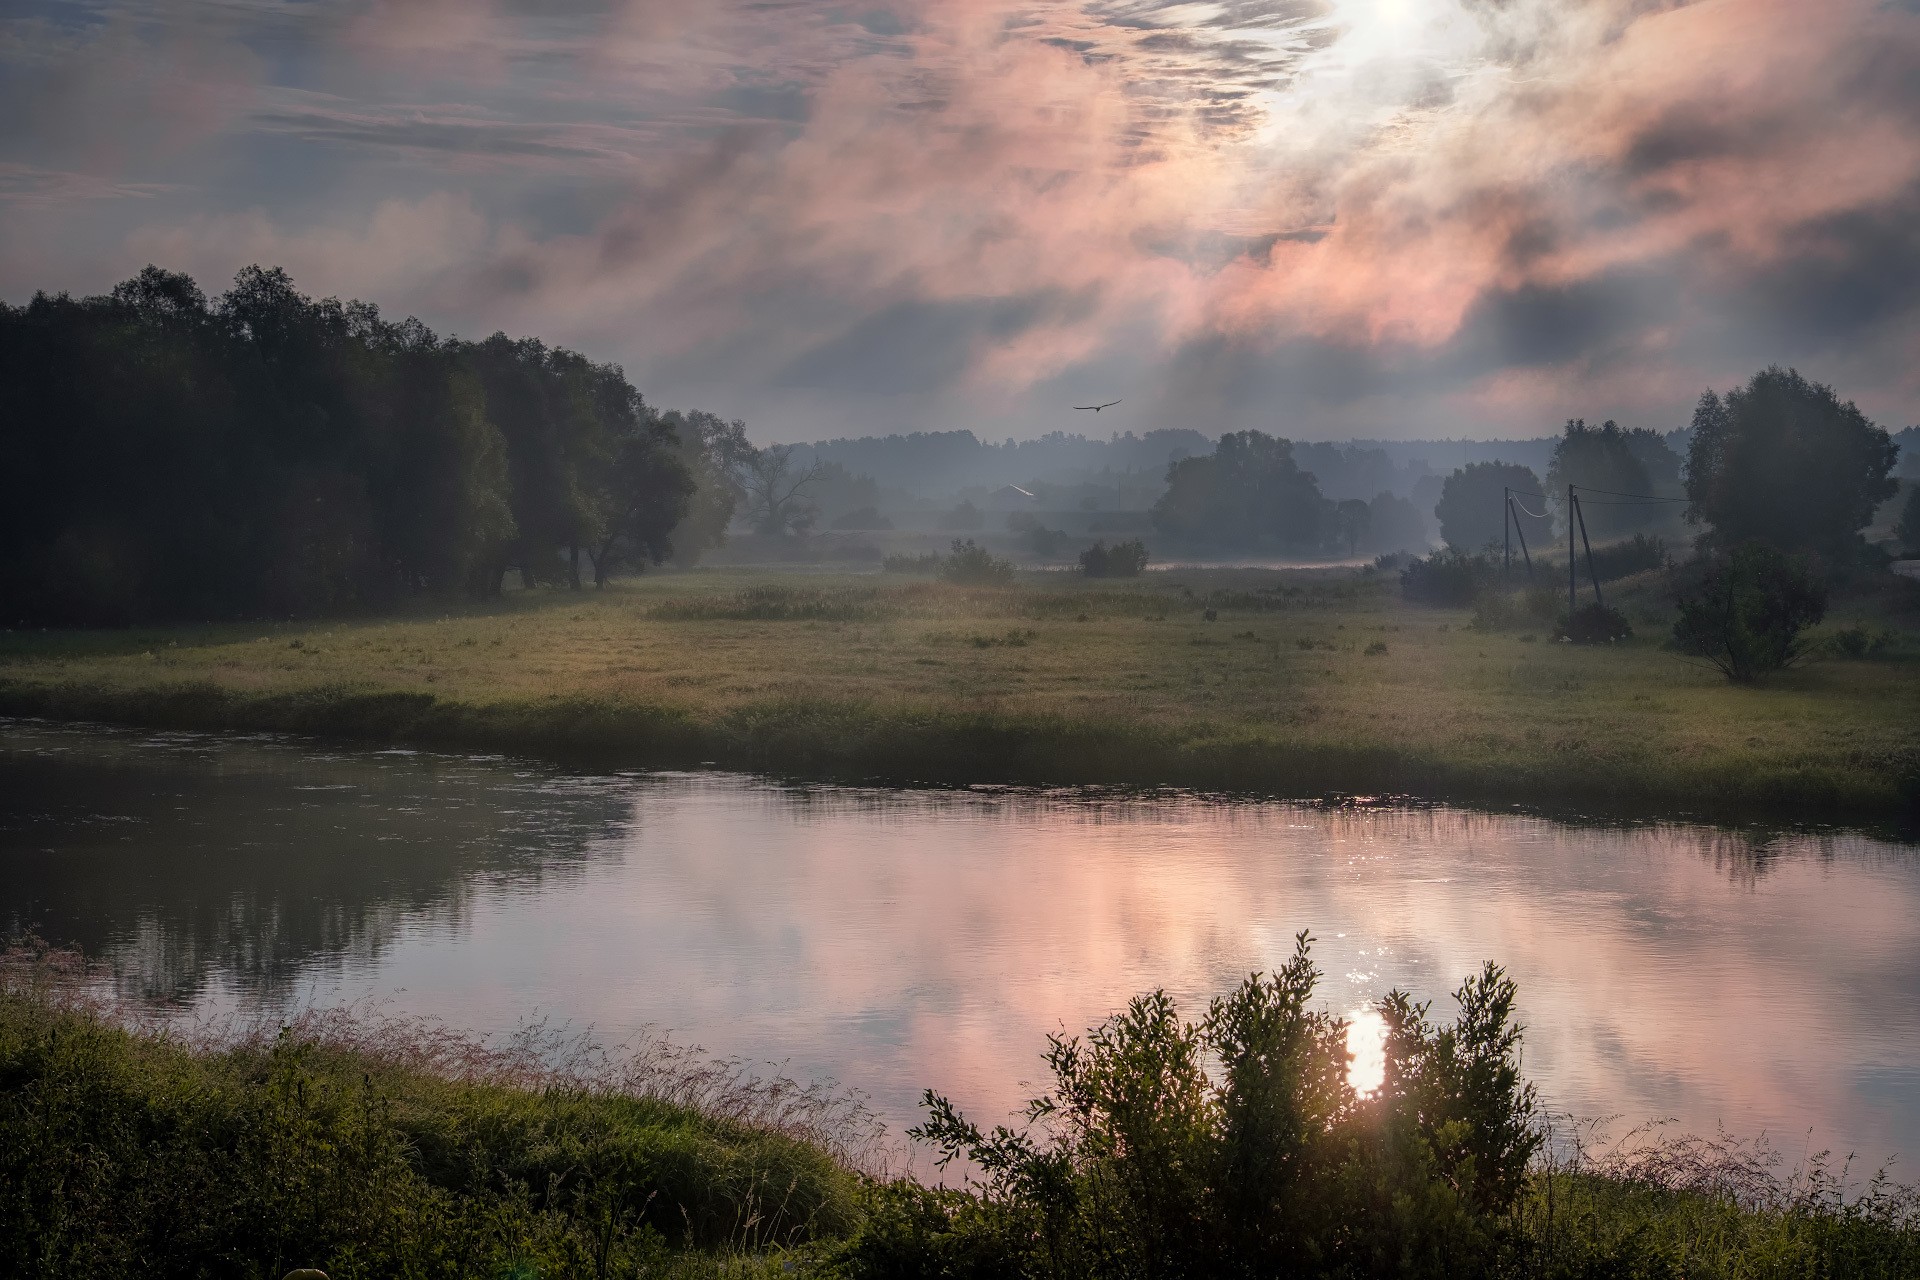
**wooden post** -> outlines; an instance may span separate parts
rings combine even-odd
[[[1568,555],[1569,559],[1568,578],[1568,597],[1569,631],[1571,631],[1572,619],[1577,606],[1576,594],[1577,590],[1577,576],[1574,531],[1575,518],[1574,511],[1575,498],[1574,493],[1575,486],[1570,482],[1567,491]]]
[[[1512,506],[1511,487],[1503,487],[1503,573],[1502,582],[1503,590],[1510,590],[1511,528],[1515,518]]]
[[[1582,543],[1585,547],[1590,576],[1595,593],[1597,606],[1605,607],[1588,537],[1584,522],[1584,517],[1579,508],[1576,499],[1575,512],[1578,518]]]

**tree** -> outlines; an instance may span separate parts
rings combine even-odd
[[[1710,562],[1697,589],[1681,593],[1673,640],[1680,651],[1704,658],[1735,683],[1751,684],[1798,659],[1803,650],[1801,633],[1824,617],[1828,594],[1807,553],[1788,554],[1757,540],[1740,544]]]
[[[1920,482],[1911,485],[1902,513],[1895,527],[1895,533],[1902,550],[1909,555],[1920,554]]]
[[[1722,397],[1708,390],[1695,408],[1686,477],[1687,519],[1711,527],[1710,541],[1725,548],[1756,538],[1786,550],[1813,550],[1841,559],[1850,558],[1877,506],[1897,490],[1890,474],[1898,452],[1887,432],[1870,421],[1851,401],[1842,402],[1831,387],[1806,380],[1796,370],[1770,367]]]
[[[1430,544],[1428,524],[1414,503],[1389,492],[1381,492],[1370,503],[1366,542],[1370,549],[1382,552],[1412,551],[1424,552]]]
[[[1356,499],[1347,499],[1338,503],[1334,510],[1333,523],[1340,540],[1345,544],[1347,555],[1351,556],[1357,553],[1359,542],[1368,535],[1371,518],[1371,508],[1367,502]]]
[[[1515,513],[1528,544],[1536,548],[1544,546],[1552,533],[1550,520],[1530,512],[1545,512],[1542,484],[1530,467],[1496,461],[1471,463],[1453,473],[1445,480],[1440,499],[1434,508],[1445,544],[1467,554],[1502,545],[1504,491],[1511,488],[1518,497]]]
[[[602,480],[603,520],[600,539],[592,553],[595,587],[603,587],[614,565],[648,559],[658,564],[672,552],[672,533],[686,515],[697,484],[692,471],[676,447],[677,439],[671,427],[643,409],[636,391],[632,396],[637,410],[623,426],[616,439],[612,461]]]
[[[791,445],[774,445],[753,451],[747,458],[741,480],[746,499],[746,518],[757,533],[780,536],[804,533],[818,516],[818,508],[810,496],[822,473],[822,464],[816,459],[803,468],[795,466]]]
[[[704,551],[724,543],[727,530],[746,498],[741,478],[756,449],[747,439],[743,420],[725,420],[707,411],[675,411],[661,415],[661,423],[673,433],[675,451],[696,485],[685,514],[669,535],[673,558],[681,564],[693,565]]]
[[[190,278],[150,266],[100,298],[36,297],[25,309],[0,305],[0,387],[6,388],[10,501],[0,505],[0,594],[11,622],[110,624],[151,620],[304,615],[384,609],[408,594],[497,593],[507,569],[518,566],[529,581],[578,581],[580,553],[593,557],[597,579],[622,555],[660,555],[701,474],[692,472],[674,428],[656,419],[620,369],[534,340],[496,336],[478,344],[439,339],[418,320],[387,321],[372,304],[305,297],[282,269],[250,266],[211,302]],[[717,433],[750,452],[738,422]]]
[[[1291,442],[1253,430],[1223,435],[1212,455],[1178,459],[1167,468],[1168,489],[1152,509],[1152,521],[1161,532],[1187,542],[1221,548],[1252,548],[1305,549],[1319,544],[1324,503],[1313,475],[1300,469],[1294,461]]]
[[[1672,474],[1677,477],[1678,459],[1657,434],[1643,429],[1629,433],[1610,420],[1598,427],[1588,427],[1583,419],[1570,419],[1554,450],[1547,477],[1547,496],[1559,509],[1562,523],[1571,520],[1566,494],[1568,484],[1604,491],[1580,502],[1587,533],[1594,539],[1612,539],[1666,522],[1672,514],[1663,503],[1628,504],[1619,495],[1678,496],[1661,494],[1643,457],[1656,461],[1666,475],[1665,460],[1659,456],[1662,450],[1672,462]]]
[[[1110,547],[1102,540],[1080,553],[1079,562],[1083,574],[1088,578],[1137,577],[1144,571],[1148,561],[1148,553],[1143,541],[1135,539],[1116,543]]]

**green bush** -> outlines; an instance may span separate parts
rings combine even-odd
[[[1423,558],[1411,559],[1401,571],[1401,588],[1403,597],[1410,602],[1439,606],[1466,607],[1498,583],[1500,567],[1490,555],[1467,553],[1447,546]]]
[[[951,554],[940,564],[939,573],[947,581],[964,585],[1003,585],[1011,580],[1015,568],[1010,561],[997,558],[984,548],[977,546],[972,539],[956,539],[951,544]]]
[[[1137,577],[1143,572],[1148,562],[1148,552],[1142,540],[1135,539],[1116,543],[1110,547],[1102,540],[1079,554],[1079,561],[1083,574],[1090,578],[1110,578]]]
[[[1799,659],[1807,649],[1801,633],[1824,618],[1828,591],[1807,554],[1788,555],[1761,542],[1746,542],[1708,564],[1696,590],[1682,592],[1672,640],[1682,652],[1704,658],[1733,682],[1751,684]]]
[[[1519,1078],[1513,983],[1491,964],[1459,989],[1460,1017],[1449,1027],[1429,1024],[1425,1007],[1396,992],[1381,1003],[1388,1070],[1379,1090],[1363,1098],[1349,1084],[1345,1021],[1308,1007],[1320,976],[1303,932],[1290,962],[1271,975],[1254,974],[1196,1023],[1183,1021],[1165,991],[1145,994],[1084,1038],[1050,1038],[1046,1057],[1055,1085],[1028,1106],[1026,1126],[982,1131],[939,1095],[927,1093],[928,1120],[913,1133],[937,1148],[941,1165],[963,1160],[979,1171],[978,1196],[891,1190],[848,1251],[854,1275],[1244,1276],[1480,1274],[1500,1254],[1504,1216],[1526,1185],[1526,1165],[1540,1142],[1533,1090]]]
[[[939,573],[942,563],[942,558],[938,553],[931,552],[918,555],[899,553],[888,554],[884,557],[882,565],[884,572],[908,574],[933,575]]]
[[[1633,631],[1628,620],[1619,610],[1597,603],[1580,607],[1570,615],[1562,614],[1555,624],[1554,638],[1565,638],[1580,644],[1610,643],[1630,638]]]

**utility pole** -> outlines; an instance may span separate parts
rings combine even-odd
[[[1575,485],[1568,483],[1566,517],[1568,528],[1568,609],[1570,630],[1577,603],[1576,596],[1577,588],[1574,528],[1575,521],[1574,508],[1575,498],[1574,493]]]
[[[1510,487],[1503,487],[1503,573],[1502,582],[1503,590],[1510,590],[1511,527],[1515,520],[1512,504],[1512,492]]]

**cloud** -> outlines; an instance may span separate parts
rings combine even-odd
[[[530,330],[624,362],[658,399],[716,390],[777,419],[785,402],[862,427],[959,425],[992,414],[994,435],[1047,427],[1058,388],[1097,380],[1183,424],[1219,429],[1285,420],[1300,434],[1542,431],[1567,415],[1672,418],[1697,394],[1775,360],[1799,361],[1883,416],[1911,416],[1920,176],[1920,14],[1873,0],[1832,0],[1815,19],[1791,0],[1223,0],[1208,3],[896,0],[839,10],[808,3],[591,0],[555,5],[398,0],[306,5],[239,0],[204,13],[109,3],[79,27],[36,17],[0,24],[6,100],[34,125],[0,160],[0,198],[11,211],[85,200],[88,218],[27,220],[0,256],[0,291],[111,283],[46,278],[47,271],[126,272],[152,254],[228,276],[243,258],[281,256],[309,290],[356,293],[462,331]]]

